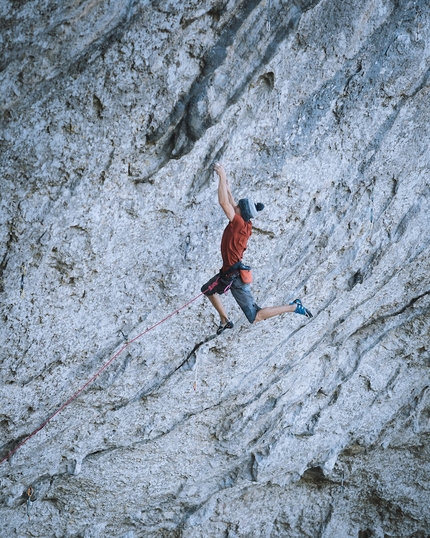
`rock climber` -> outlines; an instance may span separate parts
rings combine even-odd
[[[242,258],[252,231],[252,225],[251,218],[255,217],[258,211],[264,210],[264,205],[260,203],[255,204],[251,199],[247,198],[242,199],[236,204],[232,195],[229,182],[223,165],[215,162],[214,169],[219,177],[218,192],[218,200],[229,221],[223,233],[221,244],[221,252],[223,263],[221,271],[202,286],[201,290],[209,299],[220,316],[220,324],[217,330],[217,334],[221,334],[226,329],[232,329],[234,325],[228,318],[219,295],[225,293],[230,289],[235,299],[250,323],[258,322],[287,312],[294,312],[305,316],[309,318],[313,317],[310,311],[304,307],[300,299],[296,299],[287,305],[260,308],[255,302],[249,285],[252,280],[250,268],[242,263]]]

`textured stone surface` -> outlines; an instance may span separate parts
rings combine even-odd
[[[216,202],[217,183],[209,165],[217,158],[224,162],[237,198],[248,194],[267,206],[256,220],[246,259],[254,268],[254,294],[261,305],[281,304],[299,295],[316,316],[310,321],[289,314],[250,327],[229,295],[224,300],[237,327],[188,355],[195,345],[213,332],[218,320],[203,297],[131,345],[75,400],[0,467],[0,536],[93,538],[182,537],[424,537],[430,535],[429,446],[430,421],[429,140],[430,7],[427,1],[351,0],[192,1],[70,0],[63,2],[32,0],[1,3],[1,217],[0,240],[1,340],[1,457],[5,456],[101,368],[123,344],[198,294],[200,285],[220,267],[219,242],[226,220]],[[27,486],[35,489],[27,503]]]

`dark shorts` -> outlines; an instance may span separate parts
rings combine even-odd
[[[234,298],[244,313],[249,322],[253,323],[255,320],[257,312],[261,309],[255,302],[251,292],[250,285],[243,282],[239,275],[231,279],[223,279],[217,274],[202,286],[201,291],[208,296],[213,295],[216,293],[220,295],[225,293],[230,289]],[[212,290],[208,290],[209,286],[215,282],[219,278],[219,282]]]

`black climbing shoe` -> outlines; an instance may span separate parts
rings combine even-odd
[[[288,304],[292,305],[295,304],[297,305],[295,310],[294,313],[304,315],[308,318],[312,318],[313,316],[311,312],[306,308],[303,305],[300,299],[296,299]]]
[[[216,332],[217,335],[219,335],[226,329],[231,329],[234,327],[234,323],[231,321],[229,319],[225,325],[220,324]]]

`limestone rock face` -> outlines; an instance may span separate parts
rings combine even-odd
[[[430,178],[430,8],[427,0],[350,0],[83,0],[3,1],[1,5],[0,139],[1,455],[3,459],[91,380],[82,392],[0,466],[1,537],[115,538],[298,537],[424,537],[430,535],[430,352]],[[202,296],[146,334],[142,333],[199,295],[201,285],[221,267],[219,245],[226,218],[217,202],[217,181],[211,166],[215,159],[224,162],[236,199],[247,196],[267,206],[256,218],[245,261],[253,266],[255,300],[262,306],[284,304],[298,296],[315,316],[310,320],[290,313],[250,326],[230,295],[222,298],[236,328],[195,347],[214,332],[219,320],[209,301]]]

